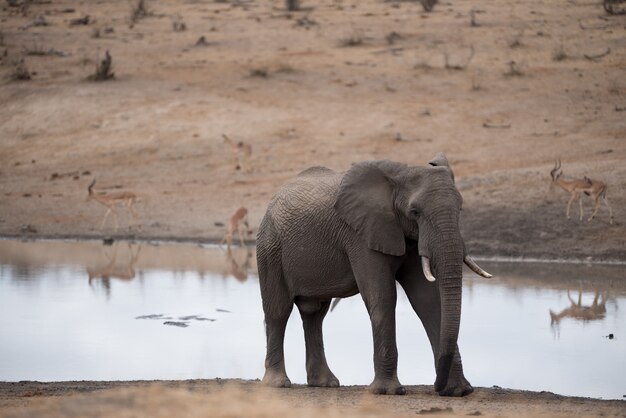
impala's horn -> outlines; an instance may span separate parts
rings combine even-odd
[[[96,182],[96,181],[95,177],[94,179],[88,187],[88,191],[90,195],[93,194],[92,189]]]

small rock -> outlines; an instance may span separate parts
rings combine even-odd
[[[150,314],[148,315],[143,315],[135,317],[135,319],[161,319],[163,318],[163,314]]]
[[[451,413],[454,411],[451,407],[442,408],[436,407],[432,407],[428,409],[423,409],[416,412],[416,414],[425,414],[423,415],[430,414]]]
[[[195,46],[204,47],[204,46],[208,46],[209,44],[206,40],[205,36],[200,36],[197,41],[196,40]]]
[[[177,321],[166,321],[162,324],[167,325],[181,327],[186,327],[190,326],[185,322]]]
[[[37,229],[31,225],[29,224],[25,224],[21,226],[20,229],[22,233],[37,233]]]

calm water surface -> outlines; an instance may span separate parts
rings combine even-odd
[[[24,242],[0,240],[0,381],[110,380],[220,378],[262,378],[265,343],[262,311],[253,250],[237,249],[229,256],[223,249],[183,245],[158,245],[118,243],[108,247],[95,242]],[[487,281],[467,272],[464,281],[463,312],[459,341],[467,378],[475,385],[551,391],[560,394],[622,399],[626,392],[626,281],[624,266],[510,263],[481,262],[496,278]],[[369,384],[373,377],[371,328],[364,304],[358,295],[341,301],[325,320],[325,344],[329,364],[343,385]],[[405,384],[433,384],[435,377],[431,351],[423,330],[401,289],[398,293],[397,322],[400,380]],[[294,383],[305,383],[303,331],[296,309],[287,328],[285,350],[288,375]]]

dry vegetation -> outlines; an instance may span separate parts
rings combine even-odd
[[[0,235],[61,236],[97,236],[103,208],[85,204],[86,188],[94,175],[105,192],[133,190],[150,198],[140,216],[146,221],[140,236],[220,241],[229,216],[238,207],[247,206],[251,226],[257,225],[273,192],[282,182],[311,165],[322,165],[344,171],[355,161],[385,158],[423,165],[438,151],[447,152],[465,200],[462,227],[471,253],[523,256],[626,258],[624,215],[626,180],[626,85],[625,16],[606,12],[601,3],[578,0],[484,1],[455,0],[448,2],[330,0],[313,2],[174,0],[165,1],[45,2],[18,0],[1,5],[0,127]],[[608,212],[602,209],[591,223],[565,219],[566,192],[551,189],[549,172],[556,158],[560,158],[572,176],[597,178],[608,183],[608,196],[615,210],[615,225],[609,225]],[[251,155],[245,157],[245,169],[235,169],[223,133],[251,146]],[[86,172],[94,174],[51,178],[53,173]],[[88,83],[85,79],[112,79],[114,59],[115,79],[105,83]],[[584,209],[589,212],[592,202],[587,198]]]

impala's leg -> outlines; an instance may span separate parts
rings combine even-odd
[[[588,219],[588,221],[591,221],[594,217],[598,210],[600,202],[599,200],[600,196],[596,196],[594,200],[595,202],[594,209],[591,215]]]
[[[609,204],[608,199],[606,197],[602,197],[602,198],[604,202],[608,208],[610,213],[610,224],[613,224],[613,215],[611,207]]]
[[[133,224],[133,221],[139,219],[139,217],[138,213],[134,210],[133,206],[134,202],[133,200],[129,200],[127,204],[127,208],[130,213],[131,213],[132,217],[131,222],[130,220],[129,227]],[[141,229],[141,225],[139,225],[139,229]]]
[[[111,208],[111,209],[114,218],[114,222],[115,228],[114,226],[114,231],[118,231],[117,230],[119,226],[118,215],[117,211],[113,205]]]
[[[103,229],[107,218],[111,211],[111,209],[112,208],[108,207],[107,211],[106,211],[101,224],[100,229],[101,230]]]
[[[232,244],[232,238],[233,232],[231,227],[230,226],[224,237],[221,243],[222,244],[226,243],[227,244],[227,248],[229,251]]]
[[[242,230],[244,227],[243,225],[239,225],[237,229],[238,234],[241,247],[243,248],[245,247],[245,243],[243,234]]]
[[[576,197],[576,193],[572,193],[572,194],[568,202],[566,211],[566,215],[567,219],[570,219],[570,208],[571,204]]]
[[[583,196],[582,194],[579,194],[579,221],[582,221],[583,219],[583,206],[582,202]]]

